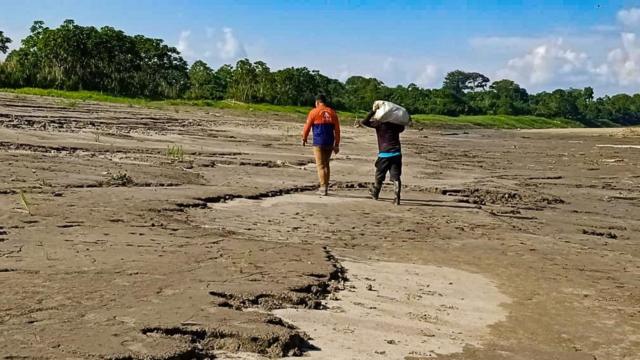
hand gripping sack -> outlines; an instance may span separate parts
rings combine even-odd
[[[407,126],[411,124],[411,118],[406,109],[398,105],[388,101],[379,100],[374,102],[373,109],[375,112],[373,119],[383,122],[389,122],[394,123],[400,125]]]

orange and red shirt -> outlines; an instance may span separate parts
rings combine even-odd
[[[340,140],[340,126],[338,117],[335,110],[325,105],[319,105],[319,106],[311,110],[308,115],[307,120],[302,133],[302,139],[306,141],[312,128],[313,130],[313,145],[321,147],[330,147],[339,146]]]

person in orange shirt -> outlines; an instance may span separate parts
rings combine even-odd
[[[316,97],[315,106],[308,115],[307,120],[302,132],[302,145],[306,146],[309,133],[313,130],[313,142],[315,159],[316,163],[320,186],[319,193],[324,196],[328,195],[328,189],[330,177],[330,160],[332,152],[338,155],[340,140],[340,126],[338,117],[334,109],[330,108],[327,104],[327,100],[325,96],[321,94]]]

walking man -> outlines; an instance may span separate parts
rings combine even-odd
[[[313,128],[313,142],[315,159],[316,163],[320,186],[319,193],[324,196],[328,195],[328,189],[330,177],[330,160],[332,152],[339,154],[340,134],[340,127],[339,120],[335,111],[327,105],[327,98],[323,95],[317,95],[315,103],[315,108],[311,110],[308,115],[307,120],[302,132],[302,145],[306,146],[309,133]]]
[[[371,196],[374,200],[378,200],[381,189],[386,177],[388,171],[390,175],[390,179],[393,183],[394,187],[394,204],[400,205],[401,189],[402,157],[401,151],[400,134],[405,128],[404,126],[389,122],[383,122],[372,119],[376,112],[372,111],[360,122],[362,126],[373,128],[376,130],[379,151],[375,166],[376,170],[374,184],[370,189]]]

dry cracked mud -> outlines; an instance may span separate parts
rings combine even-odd
[[[300,119],[276,114],[188,108],[149,108],[88,102],[70,104],[50,98],[0,94],[0,359],[250,359],[301,356],[322,359],[563,359],[640,359],[640,136],[624,129],[513,131],[472,130],[451,132],[413,129],[403,134],[405,165],[403,206],[392,207],[388,185],[377,203],[366,197],[376,148],[373,133],[344,124],[344,149],[332,162],[333,181],[329,198],[315,196],[315,170],[310,149],[299,147]],[[175,145],[185,150],[181,157],[166,150]]]

